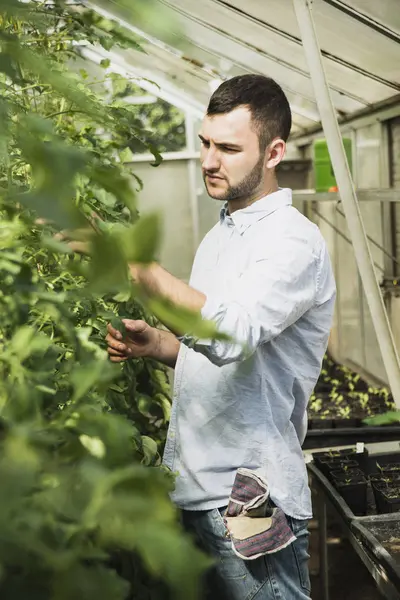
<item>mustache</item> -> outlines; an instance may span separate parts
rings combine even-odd
[[[226,179],[225,178],[220,176],[221,175],[217,175],[217,173],[208,171],[203,171],[203,175],[206,176],[214,177],[222,179]]]

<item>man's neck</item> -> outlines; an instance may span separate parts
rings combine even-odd
[[[257,201],[269,195],[278,191],[279,187],[277,182],[274,182],[271,186],[255,193],[253,195],[228,201],[228,210],[230,215],[236,211],[247,207],[251,205]]]

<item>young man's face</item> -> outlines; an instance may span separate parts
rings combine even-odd
[[[250,196],[262,188],[264,171],[265,153],[260,154],[259,139],[257,134],[252,127],[250,111],[244,107],[240,107],[229,113],[212,116],[205,116],[199,136],[202,142],[201,155],[202,172],[208,195],[215,199],[225,201],[229,201]]]

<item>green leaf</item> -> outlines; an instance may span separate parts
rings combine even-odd
[[[58,240],[53,237],[46,235],[42,235],[41,240],[42,245],[51,251],[56,253],[65,254],[71,254],[71,250],[69,246],[65,243]]]
[[[110,59],[102,59],[100,62],[100,66],[105,69],[106,69],[110,66],[111,62]]]
[[[400,422],[400,411],[389,411],[388,412],[364,419],[363,422],[367,425],[373,426],[377,426]]]
[[[199,600],[199,590],[198,579],[203,570],[212,566],[213,560],[199,550],[194,548],[189,536],[179,533],[171,527],[158,525],[158,528],[145,523],[137,525],[137,546],[151,572],[163,577],[175,591],[174,597],[178,600]],[[157,554],[153,551],[157,547]]]
[[[103,293],[108,292],[120,292],[129,287],[128,272],[127,262],[117,239],[109,235],[95,235],[92,242],[92,258],[89,270],[89,281],[93,290]]]
[[[161,154],[158,150],[156,146],[153,144],[149,144],[148,146],[150,151],[154,156],[155,158],[155,160],[152,164],[151,162],[151,166],[156,167],[157,167],[162,163],[163,159],[162,155]]]
[[[112,83],[113,92],[114,96],[119,96],[119,97],[124,95],[127,89],[128,82],[127,79],[118,74],[114,73],[113,72],[110,76]]]
[[[132,152],[131,151],[128,147],[125,147],[119,154],[119,156],[122,163],[128,162],[132,162],[133,156]]]
[[[74,227],[82,223],[82,218],[72,199],[74,192],[73,184],[75,176],[85,168],[88,158],[87,154],[80,149],[66,144],[53,134],[51,126],[47,121],[36,116],[30,115],[21,119],[21,125],[28,133],[21,134],[19,141],[24,155],[27,161],[32,167],[34,185],[31,191],[17,196],[18,201],[35,210],[39,216],[60,226],[66,228]]]
[[[51,346],[51,341],[45,334],[38,332],[33,328],[28,326],[23,326],[17,329],[10,342],[10,349],[18,358],[22,362],[32,354],[37,353],[44,353]]]
[[[74,105],[84,112],[91,115],[91,117],[104,125],[108,122],[108,115],[106,111],[102,106],[101,102],[96,99],[86,90],[82,86],[81,80],[77,76],[60,69],[60,67],[54,60],[50,60],[45,56],[37,54],[29,48],[20,44],[14,39],[8,38],[7,42],[4,46],[3,51],[21,63],[26,68],[30,70],[34,73],[41,79],[50,83],[55,90]]]
[[[123,246],[127,260],[134,263],[143,263],[148,264],[155,260],[161,244],[161,219],[158,213],[150,213],[143,216],[132,226],[126,229],[120,234],[122,246]]]
[[[104,444],[102,440],[98,437],[92,437],[82,433],[79,437],[81,443],[88,451],[91,455],[97,458],[102,459],[106,453],[106,449]]]
[[[90,389],[100,382],[104,383],[112,380],[115,376],[116,372],[113,366],[105,360],[99,360],[98,359],[82,365],[77,364],[71,373],[70,379],[74,389],[74,393],[72,398],[72,402],[75,402],[79,400],[88,393]]]
[[[10,129],[9,118],[9,106],[5,100],[0,100],[0,163],[9,158],[7,155],[7,146],[9,142]]]
[[[219,331],[215,323],[211,321],[203,320],[200,313],[193,312],[183,307],[176,306],[166,299],[159,298],[147,300],[147,303],[150,309],[157,317],[161,322],[174,331],[190,335],[196,338],[204,340],[224,340],[228,341],[233,339],[225,333]]]
[[[154,440],[147,436],[142,436],[142,448],[144,456],[143,461],[144,464],[149,465],[153,463],[158,453],[158,449],[157,444]]]
[[[129,209],[132,215],[136,215],[136,210],[135,193],[131,184],[131,182],[126,176],[122,174],[118,167],[111,165],[102,165],[96,164],[91,171],[91,177],[94,182],[102,188],[111,193]]]
[[[125,600],[129,590],[129,586],[128,582],[117,575],[115,570],[98,565],[83,565],[75,564],[60,574],[54,581],[54,591],[52,597],[56,600],[70,600],[73,598],[79,598],[82,600]]]
[[[0,53],[0,72],[5,74],[13,81],[18,82],[20,81],[20,77],[14,63],[10,55],[4,53]]]
[[[110,319],[110,323],[112,327],[113,327],[118,331],[125,337],[127,333],[126,327],[125,326],[120,317],[116,316],[115,316]]]

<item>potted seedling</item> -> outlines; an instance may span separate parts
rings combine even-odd
[[[333,481],[334,485],[349,507],[355,515],[362,516],[366,514],[367,510],[367,481],[363,473],[360,469],[349,469],[348,471],[335,477]]]
[[[367,463],[369,454],[367,449],[364,445],[361,452],[359,452],[356,447],[354,447],[337,450],[332,450],[325,452],[319,452],[313,453],[313,459],[316,465],[321,471],[326,472],[328,468],[331,464],[333,469],[340,467],[343,462],[348,465],[348,460],[352,463],[356,460],[356,465],[365,472],[367,471]]]
[[[400,481],[395,482],[388,477],[384,477],[379,481],[371,481],[372,488],[376,505],[377,513],[382,514],[397,512],[400,510]]]
[[[400,484],[394,485],[388,487],[381,490],[382,497],[381,501],[380,506],[382,513],[392,513],[400,511]]]
[[[322,472],[331,480],[331,472],[345,467],[350,468],[358,468],[359,466],[357,462],[350,459],[344,456],[328,458],[328,457],[320,459],[319,465]]]

